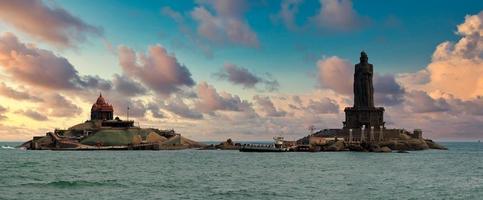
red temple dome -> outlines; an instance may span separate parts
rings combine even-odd
[[[100,95],[96,101],[97,102],[93,104],[92,107],[91,111],[113,111],[113,109],[112,105],[108,104],[102,96],[102,94],[100,94]]]
[[[106,104],[105,100],[102,96],[102,95],[101,93],[96,102],[96,104],[101,105]]]
[[[91,120],[112,120],[113,113],[113,109],[112,105],[108,104],[102,96],[102,94],[100,94],[100,95],[96,101],[97,102],[93,104],[91,110]]]

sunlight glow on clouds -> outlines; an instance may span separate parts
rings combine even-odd
[[[76,43],[85,41],[90,35],[98,36],[102,36],[102,29],[86,23],[79,18],[71,14],[67,11],[59,7],[46,5],[43,1],[29,0],[22,0],[20,1],[3,1],[0,5],[0,19],[1,19],[16,28],[34,37],[51,44],[62,47],[69,47],[76,46]]]
[[[183,86],[192,87],[195,83],[191,76],[191,74],[187,67],[179,63],[175,56],[168,54],[166,49],[159,45],[149,47],[147,54],[137,53],[133,50],[125,46],[119,46],[119,61],[124,73],[133,77],[134,77],[161,95],[166,96],[179,90]]]

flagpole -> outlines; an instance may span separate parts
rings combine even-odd
[[[127,121],[129,121],[129,105],[128,103],[127,110]]]

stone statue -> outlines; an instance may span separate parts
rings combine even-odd
[[[368,58],[366,53],[362,50],[360,58],[360,63],[355,65],[354,82],[353,88],[354,90],[354,107],[358,108],[363,107],[374,108],[374,101],[373,97],[374,93],[373,84],[372,77],[373,79],[373,65],[368,62]]]
[[[354,92],[354,107],[347,107],[344,109],[346,120],[344,123],[344,128],[349,129],[360,129],[363,127],[374,127],[379,128],[384,127],[385,123],[383,117],[384,111],[384,107],[374,107],[374,91],[372,77],[373,79],[373,65],[368,63],[368,57],[365,52],[361,52],[360,63],[355,65],[354,82],[353,86]]]

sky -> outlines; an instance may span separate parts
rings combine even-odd
[[[308,127],[313,126],[318,129],[343,127],[344,108],[353,105],[352,84],[354,65],[359,62],[360,51],[366,51],[374,68],[375,104],[386,108],[385,119],[388,128],[423,129],[424,137],[440,140],[483,140],[483,2],[474,0],[451,1],[447,0],[407,1],[293,0],[271,1],[218,0],[140,1],[105,0],[88,2],[77,0],[24,0],[20,1],[0,1],[0,141],[24,141],[57,128],[64,129],[89,119],[91,107],[100,93],[115,107],[115,115],[125,119],[128,105],[131,115],[141,127],[173,129],[187,137],[203,141],[225,140],[231,138],[236,141],[269,140],[278,134],[288,139],[296,139],[309,134]]]

